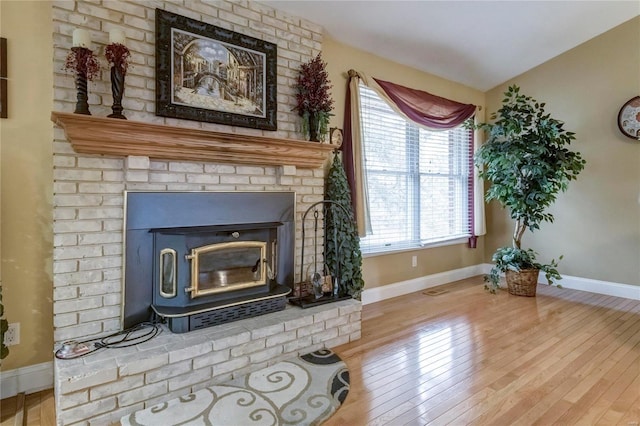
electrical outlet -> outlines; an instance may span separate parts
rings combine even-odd
[[[20,323],[10,323],[6,332],[4,336],[4,344],[7,346],[19,345],[20,341]]]
[[[413,255],[415,256],[412,256],[412,267],[417,267],[417,256]]]

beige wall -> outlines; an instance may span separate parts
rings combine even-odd
[[[325,37],[323,44],[323,59],[328,63],[327,70],[333,86],[332,93],[335,103],[334,115],[330,125],[342,128],[347,80],[346,73],[350,68],[374,77],[422,90],[453,100],[482,106],[485,102],[485,96],[482,92],[442,78],[395,63],[337,42],[329,37]],[[427,275],[482,263],[484,259],[484,238],[479,238],[477,249],[471,249],[464,244],[396,253],[365,258],[363,264],[363,273],[365,281],[365,289],[417,278]],[[418,267],[411,267],[413,255],[417,256]]]
[[[565,258],[560,265],[560,272],[568,275],[612,282],[640,285],[640,144],[622,135],[616,125],[617,112],[626,101],[640,93],[640,18],[636,18],[620,26],[494,89],[487,93],[487,109],[492,112],[497,109],[506,85],[515,83],[520,86],[522,92],[547,103],[548,111],[566,123],[565,128],[578,134],[573,149],[580,151],[588,164],[578,179],[570,184],[568,192],[561,194],[551,210],[555,217],[555,223],[544,223],[539,232],[524,235],[523,245],[533,248],[541,254],[541,260],[547,261],[564,253]],[[509,244],[511,224],[498,206],[494,204],[489,210],[487,256],[498,246]]]
[[[8,66],[9,118],[0,120],[1,200],[2,233],[1,240],[3,299],[6,317],[10,323],[19,322],[21,327],[21,343],[10,348],[10,354],[2,363],[2,370],[8,370],[52,360],[53,329],[51,264],[52,250],[52,208],[51,204],[52,184],[52,124],[49,120],[53,96],[51,9],[49,2],[2,0],[0,4],[1,35],[8,40]]]
[[[576,145],[588,161],[587,169],[554,206],[557,223],[547,225],[536,235],[527,235],[524,240],[547,257],[564,253],[567,258],[562,264],[561,272],[581,277],[639,284],[640,234],[640,146],[618,133],[614,118],[623,102],[640,92],[640,19],[636,19],[515,79],[528,93],[548,103],[550,111],[566,121],[568,128],[579,133]],[[50,360],[53,341],[51,263],[52,126],[49,120],[53,96],[51,9],[48,2],[1,0],[0,5],[0,34],[8,39],[9,67],[10,119],[0,120],[2,281],[6,315],[9,321],[21,323],[22,344],[12,347],[9,357],[2,361],[2,370],[9,370]],[[509,241],[510,225],[499,208],[488,210],[488,236],[479,240],[478,248],[474,250],[458,245],[367,258],[363,264],[367,289],[487,261],[494,248]],[[486,101],[483,93],[348,47],[328,38],[324,40],[323,55],[328,64],[336,107],[332,125],[340,127],[344,109],[345,72],[351,68],[385,79],[460,101],[483,105]],[[503,86],[487,93],[488,111],[497,109]],[[411,268],[412,255],[418,256],[418,267]]]

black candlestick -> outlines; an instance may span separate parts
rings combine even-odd
[[[77,100],[75,109],[74,113],[80,114],[91,115],[88,105],[88,99],[87,78],[85,73],[78,72],[76,76]]]
[[[121,103],[124,92],[124,77],[125,75],[120,66],[115,65],[111,67],[111,84],[113,99],[112,110],[114,112],[106,117],[112,118],[125,119],[127,118],[122,114],[123,108]]]

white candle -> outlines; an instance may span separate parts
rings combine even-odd
[[[124,45],[126,40],[125,34],[123,30],[121,29],[116,29],[118,28],[110,30],[109,35],[109,42],[110,44],[117,43]]]
[[[72,42],[73,47],[79,47],[90,48],[91,40],[90,35],[88,31],[83,29],[75,29],[73,32],[73,44]]]

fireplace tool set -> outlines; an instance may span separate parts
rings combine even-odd
[[[326,282],[322,274],[318,269],[318,234],[320,217],[317,206],[321,204],[326,208],[333,208],[332,213],[336,211],[349,217],[348,213],[341,204],[331,200],[324,200],[313,204],[304,212],[302,220],[302,240],[299,283],[295,284],[297,297],[290,298],[289,302],[297,306],[305,308],[338,301],[341,300],[351,299],[350,295],[343,294],[340,290],[340,285],[341,279],[338,259],[340,255],[342,244],[337,241],[337,232],[335,227],[332,235],[334,247],[336,247],[336,260],[330,282]],[[313,271],[309,277],[309,281],[305,281],[304,268],[306,232],[305,227],[307,216],[313,210],[313,225],[314,231],[313,240],[314,244],[313,267]],[[327,268],[323,259],[323,273]],[[326,234],[323,240],[327,241]]]

